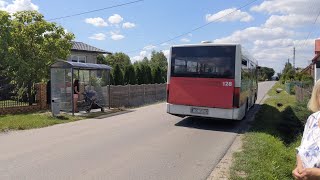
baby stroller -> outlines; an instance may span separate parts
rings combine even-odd
[[[103,113],[104,111],[104,110],[103,106],[99,104],[99,102],[97,98],[96,92],[92,90],[89,91],[85,93],[82,94],[84,94],[84,98],[86,103],[86,112],[90,112],[93,109],[98,109],[100,108]]]

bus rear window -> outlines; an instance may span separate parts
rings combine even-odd
[[[235,52],[236,46],[196,46],[192,47],[172,47],[171,64],[171,76],[176,77],[189,77],[212,78],[234,78],[235,70]]]

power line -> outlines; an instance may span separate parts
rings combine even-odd
[[[154,44],[152,44],[157,46],[171,41],[177,39],[186,35],[188,35],[188,34],[203,28],[223,18],[232,14],[233,14],[239,10],[240,10],[260,0],[254,0],[240,7],[233,11],[231,11],[231,12],[220,17],[215,19],[214,20],[200,26],[193,29],[189,31],[176,36],[162,42],[156,43]],[[143,49],[138,49],[134,50],[126,52],[128,54],[142,50]]]
[[[137,1],[133,1],[125,3],[115,5],[103,8],[93,10],[89,11],[87,11],[75,14],[65,16],[49,19],[46,21],[52,21],[62,19],[68,18],[81,15],[86,14],[87,14],[91,13],[105,10],[114,8],[124,6],[131,4],[137,3],[145,0],[135,0]]]
[[[308,41],[311,35],[315,30],[317,28],[312,28],[308,33],[307,37],[305,38],[304,43],[302,43],[298,46],[300,48],[302,45],[303,44],[303,46],[306,46],[307,45],[307,41]],[[312,26],[316,24],[320,15],[320,9],[313,23],[312,22]]]

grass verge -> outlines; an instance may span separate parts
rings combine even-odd
[[[86,116],[73,116],[66,114],[61,114],[63,115],[57,117],[53,117],[50,112],[42,112],[25,114],[11,115],[1,115],[0,118],[0,132],[4,132],[12,130],[23,130],[36,128],[40,128],[54,125],[59,124],[67,123],[81,120],[91,118],[95,118],[101,116],[102,116],[121,111],[122,110],[116,109],[113,110],[104,112],[94,112],[90,113]]]
[[[283,85],[277,83],[268,93],[269,97],[262,106],[260,110],[256,115],[255,119],[249,132],[244,135],[242,151],[234,154],[234,162],[230,171],[230,178],[235,180],[244,179],[277,179],[281,180],[286,179],[292,179],[291,172],[295,164],[295,147],[299,146],[302,132],[303,132],[304,123],[310,113],[306,107],[306,103],[296,103],[295,96],[287,94],[284,90],[280,93],[276,93],[276,89],[279,88],[285,89]]]

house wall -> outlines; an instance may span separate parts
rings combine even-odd
[[[98,53],[85,52],[75,51],[71,51],[71,56],[70,55],[67,59],[67,61],[71,61],[71,57],[73,55],[82,56],[86,56],[87,63],[92,63],[96,64],[97,63],[97,59]]]

